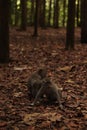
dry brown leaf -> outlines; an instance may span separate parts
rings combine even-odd
[[[69,71],[67,72],[71,71],[74,66],[64,66],[66,67],[61,67],[57,70],[66,72]]]
[[[74,84],[75,82],[73,80],[69,79],[64,82]]]
[[[22,92],[18,92],[13,94],[15,98],[16,97],[22,97],[23,95],[23,93]]]
[[[23,119],[24,123],[29,124],[27,125],[31,125],[35,123],[36,122],[36,118],[41,114],[39,113],[35,113],[31,114],[25,114]]]
[[[33,124],[37,121],[35,120],[41,120],[41,121],[45,120],[55,122],[56,121],[60,121],[62,117],[62,115],[54,112],[51,112],[47,113],[41,113],[43,114],[37,113],[29,114],[25,114],[23,121],[27,124]]]
[[[13,129],[15,130],[19,130],[19,128],[15,126],[13,126]]]
[[[24,67],[14,67],[14,70],[19,71],[26,70],[27,68],[27,66],[22,66]]]
[[[0,121],[0,127],[4,127],[7,126],[7,122],[3,121]]]

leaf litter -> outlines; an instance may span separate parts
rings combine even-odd
[[[56,130],[86,130],[87,128],[87,45],[85,44],[82,45],[79,43],[80,39],[80,29],[76,29],[75,36],[76,37],[75,42],[75,51],[64,51],[65,41],[65,36],[66,32],[64,28],[56,29],[51,29],[51,28],[44,30],[39,29],[39,34],[38,38],[33,38],[31,37],[33,29],[29,27],[26,32],[17,32],[14,28],[10,29],[10,53],[11,61],[7,64],[0,64],[0,130]],[[32,74],[36,70],[41,67],[46,67],[48,72],[48,76],[54,81],[58,84],[62,91],[62,103],[64,107],[64,111],[59,109],[58,104],[54,103],[55,104],[50,104],[45,101],[40,102],[39,104],[32,108],[29,104],[34,100],[28,97],[28,93],[26,84],[28,79]]]

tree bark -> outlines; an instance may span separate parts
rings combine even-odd
[[[81,7],[81,43],[87,43],[87,0],[82,0]]]
[[[52,26],[51,25],[51,13],[52,7],[51,9],[52,1],[53,0],[50,0],[49,2],[49,6],[48,19],[48,27]]]
[[[36,37],[38,36],[38,22],[39,10],[39,0],[36,0],[36,6],[35,11],[34,24],[34,32],[33,36]]]
[[[24,31],[26,30],[27,20],[27,15],[26,2],[28,1],[24,0],[21,0],[21,30],[25,30]]]
[[[66,13],[66,0],[63,0],[63,19],[62,24],[63,22],[63,27],[65,27],[65,23]]]
[[[65,49],[66,47],[67,51],[69,49],[73,50],[74,48],[74,37],[75,23],[75,0],[68,0],[68,14],[67,27],[66,41]]]
[[[0,63],[7,63],[9,60],[9,15],[10,17],[9,12],[9,8],[10,2],[9,4],[10,0],[0,0]]]
[[[59,0],[55,0],[54,3],[54,18],[53,19],[54,23],[54,27],[57,28],[59,27],[59,23],[58,25],[59,19]]]

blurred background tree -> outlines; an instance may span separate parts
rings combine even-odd
[[[86,9],[87,1],[85,0],[39,0],[41,1],[35,0],[10,0],[4,1],[6,0],[0,0],[0,41],[0,60],[3,61],[8,61],[9,57],[9,26],[11,27],[15,26],[17,30],[18,27],[20,31],[26,31],[27,27],[29,26],[33,26],[34,28],[33,36],[38,36],[38,27],[40,27],[43,29],[45,29],[49,27],[56,28],[56,29],[61,28],[61,27],[66,29],[66,41],[65,48],[70,49],[74,49],[74,33],[75,27],[81,27],[81,41],[82,43],[86,43],[87,41],[87,27],[86,21],[87,17],[86,13],[87,7]]]

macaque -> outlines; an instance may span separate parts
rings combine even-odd
[[[28,81],[27,85],[28,87],[29,93],[30,91],[30,96],[35,98],[39,89],[41,88],[41,85],[43,81],[46,76],[47,72],[46,69],[42,68],[40,69],[32,74],[32,75]]]
[[[41,97],[44,95],[46,95],[47,99],[51,101],[58,101],[59,105],[60,108],[63,109],[63,107],[61,103],[61,92],[55,83],[54,83],[48,79],[44,79],[44,80],[41,85],[40,89],[38,91],[38,93],[37,93],[33,102],[31,105],[35,105],[36,103],[39,99]]]
[[[33,103],[31,103],[32,106],[36,104],[39,99],[45,95],[46,95],[46,98],[51,101],[56,101],[54,100],[58,101],[59,105],[59,106],[62,110],[63,107],[61,103],[61,92],[55,83],[54,84],[52,80],[51,82],[49,78],[47,78],[47,71],[44,69],[39,69],[39,70],[34,73],[33,73],[28,82],[28,85],[27,85],[30,92],[31,97],[35,98],[34,99]]]

